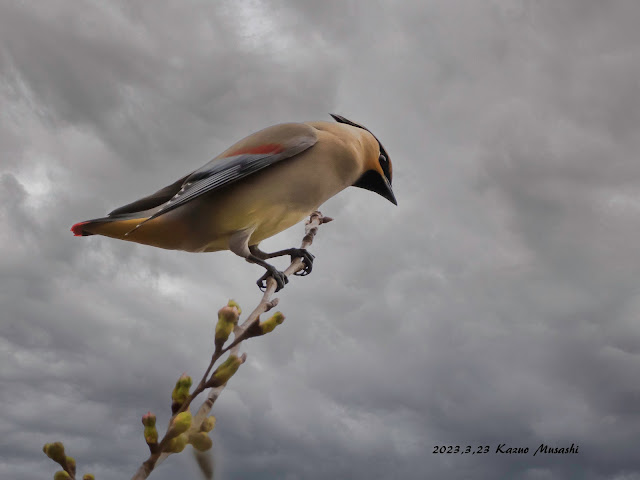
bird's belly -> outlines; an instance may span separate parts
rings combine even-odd
[[[200,211],[197,216],[201,219],[200,228],[205,226],[206,232],[203,236],[208,241],[197,251],[215,251],[229,248],[229,238],[239,231],[251,231],[248,245],[255,245],[261,241],[277,234],[298,223],[315,210],[325,199],[314,193],[312,185],[307,185],[303,181],[299,186],[281,185],[274,181],[269,181],[269,174],[264,176],[234,185],[232,189],[215,193],[209,201],[204,201],[201,206],[209,212]],[[305,192],[299,193],[298,188]]]
[[[222,214],[213,214],[203,221],[206,230],[201,237],[204,242],[201,246],[190,249],[194,251],[209,252],[228,249],[231,236],[240,231],[251,231],[248,245],[256,245],[261,241],[283,231],[301,221],[312,211],[302,210],[291,205],[274,203],[267,205],[254,202],[257,204],[235,205]]]
[[[189,222],[190,237],[181,249],[197,252],[207,252],[228,249],[230,238],[239,232],[250,230],[249,245],[254,245],[300,222],[328,199],[350,184],[343,179],[330,163],[308,158],[306,152],[295,158],[286,160],[219,190],[198,198],[179,209],[185,209],[180,216]]]
[[[283,209],[276,208],[270,209],[272,213],[269,218],[257,225],[249,240],[249,245],[255,245],[265,239],[275,235],[298,223],[306,217],[310,212],[298,210],[286,207]]]

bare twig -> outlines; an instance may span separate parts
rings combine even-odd
[[[254,335],[255,328],[258,324],[260,315],[274,308],[279,303],[277,298],[271,299],[277,287],[277,282],[269,276],[261,301],[241,325],[235,325],[233,329],[234,339],[231,344],[224,348],[220,345],[216,346],[209,365],[196,387],[177,410],[171,418],[167,432],[177,415],[186,411],[195,398],[206,389],[210,389],[207,398],[200,407],[192,421],[192,425],[199,426],[211,411],[213,405],[225,387],[226,383],[212,387],[215,373],[211,374],[212,369],[221,356],[228,352],[237,356],[240,343]],[[167,433],[159,443],[152,448],[152,452],[146,461],[139,467],[131,480],[140,480],[148,478],[154,468],[171,454],[166,448],[172,437]],[[320,225],[332,221],[330,217],[324,217],[319,211],[315,211],[310,216],[305,225],[305,234],[300,247],[305,249],[311,245]],[[301,258],[294,258],[284,274],[288,277],[297,272],[303,270],[305,266]],[[244,361],[245,353],[240,359]]]

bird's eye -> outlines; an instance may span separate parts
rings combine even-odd
[[[384,154],[380,154],[379,159],[379,161],[382,165],[382,163],[386,163],[387,161],[387,159],[385,155]]]

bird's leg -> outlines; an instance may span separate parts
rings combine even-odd
[[[253,263],[263,266],[267,270],[263,276],[258,279],[257,284],[261,291],[264,291],[266,288],[266,281],[269,276],[273,277],[277,284],[276,292],[284,288],[284,285],[288,283],[288,279],[286,275],[282,272],[278,270],[272,265],[266,262],[262,259],[253,254],[251,254],[245,258],[247,261]]]
[[[303,270],[294,274],[300,276],[305,276],[311,273],[313,264],[314,256],[304,248],[291,248],[271,253],[267,253],[260,250],[257,245],[249,246],[250,253],[258,258],[263,259],[273,258],[279,256],[290,255],[292,263],[295,258],[301,258],[305,266]]]
[[[286,275],[268,263],[264,261],[264,258],[260,254],[256,255],[248,244],[249,239],[254,229],[245,229],[234,233],[229,240],[229,249],[234,253],[246,259],[248,262],[258,264],[265,268],[268,271],[256,282],[261,291],[266,290],[266,281],[269,276],[273,277],[277,284],[276,292],[282,289],[287,282],[288,284],[288,279]]]

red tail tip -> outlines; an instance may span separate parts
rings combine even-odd
[[[73,232],[74,236],[82,236],[84,235],[83,231],[82,226],[90,222],[79,222],[72,226],[70,230]]]

